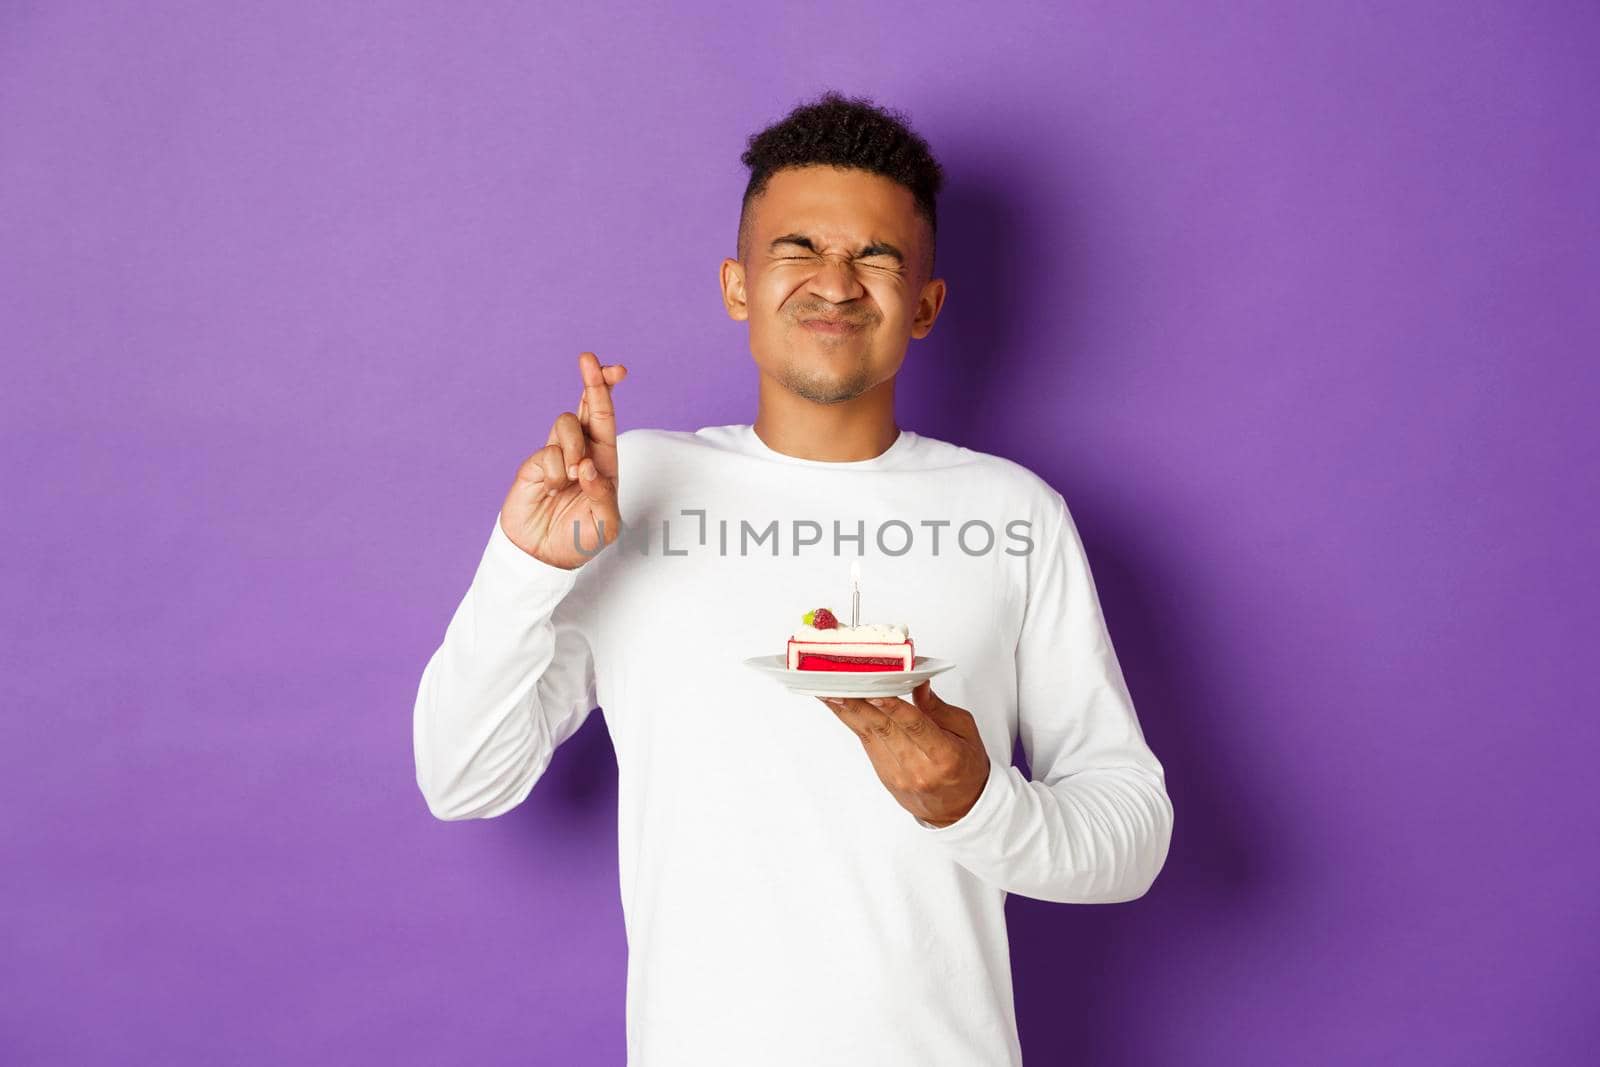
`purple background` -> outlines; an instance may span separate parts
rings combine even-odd
[[[743,327],[723,314],[715,275],[735,236],[744,137],[829,85],[906,110],[948,167],[939,262],[951,295],[933,338],[913,345],[900,381],[903,425],[1024,462],[1070,500],[1150,743],[1166,766],[1177,819],[1169,864],[1146,899],[1110,908],[1009,901],[1021,1033],[1029,1065],[1570,1064],[1598,1037],[1595,563],[1600,243],[1600,10],[1587,3],[1268,4],[684,5],[676,18],[647,6],[12,4],[0,8],[0,342],[4,347],[4,734],[0,749],[0,1062],[39,1063],[621,1064],[625,946],[616,878],[614,757],[598,713],[562,750],[526,805],[498,820],[449,824],[431,819],[413,780],[410,715],[420,673],[468,583],[513,470],[577,396],[579,350],[631,366],[618,400],[621,424],[686,429],[754,417],[754,376]]]

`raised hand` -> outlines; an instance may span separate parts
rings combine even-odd
[[[602,366],[593,352],[584,352],[578,357],[583,389],[576,412],[564,411],[554,420],[546,445],[524,460],[502,506],[500,524],[507,537],[526,553],[554,566],[575,569],[617,538],[621,523],[617,500],[618,463],[615,420],[611,389],[626,376],[626,368],[619,364]],[[572,524],[579,523],[576,539]]]

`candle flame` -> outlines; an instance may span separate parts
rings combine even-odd
[[[850,576],[853,583],[858,583],[860,578],[860,566],[859,559],[852,559],[850,567]]]

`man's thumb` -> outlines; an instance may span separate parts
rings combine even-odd
[[[946,703],[932,691],[931,682],[925,680],[913,689],[913,703],[943,729],[971,740],[977,739],[980,735],[974,718],[965,710]]]
[[[913,697],[915,705],[926,714],[933,718],[942,725],[947,724],[949,717],[949,707],[932,690],[930,680],[924,680],[913,689]]]

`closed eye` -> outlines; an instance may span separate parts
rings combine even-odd
[[[903,268],[906,259],[899,249],[888,243],[880,240],[863,247],[855,254],[855,260],[876,260],[868,265],[879,268],[887,267],[890,261],[898,268]],[[810,237],[797,233],[789,233],[774,239],[769,245],[769,252],[775,252],[784,247],[805,249],[810,255],[795,254],[776,257],[784,261],[814,258],[818,252]]]

